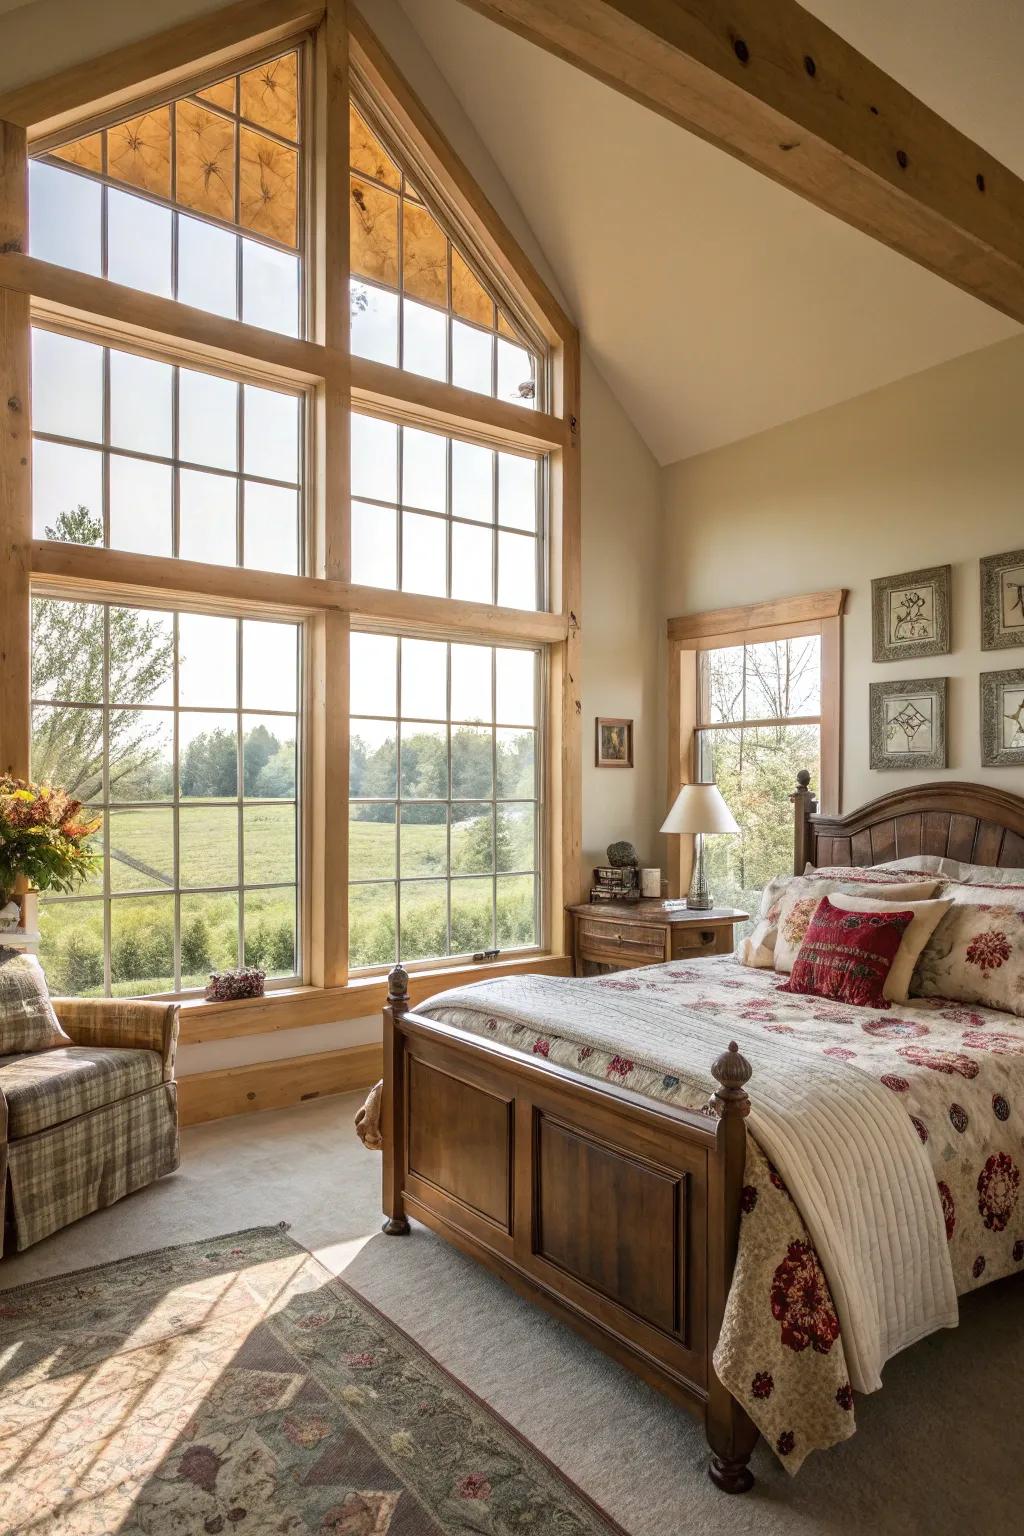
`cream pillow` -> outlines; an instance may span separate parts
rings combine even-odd
[[[735,957],[738,962],[752,968],[778,969],[775,959],[779,923],[784,897],[796,887],[808,895],[816,890],[817,899],[836,890],[855,894],[867,890],[874,892],[893,883],[894,875],[868,867],[839,867],[819,871],[808,863],[804,876],[782,874],[773,878],[764,888],[753,928],[736,946]],[[941,882],[932,879],[925,894],[932,895]]]
[[[900,901],[900,908],[913,912],[913,920],[905,932],[884,984],[883,995],[887,1000],[902,1003],[908,1000],[910,983],[920,955],[943,917],[953,904],[952,897],[919,901]],[[869,913],[892,908],[893,902],[878,895],[868,898],[833,892],[828,899],[837,910],[855,913]]]
[[[756,920],[750,934],[738,943],[734,956],[743,965],[755,968],[773,969],[778,919],[783,894],[795,882],[802,878],[792,874],[775,876],[766,886],[762,894]]]
[[[836,892],[858,895],[858,882],[840,882],[830,879],[812,881],[805,878],[787,889],[783,896],[778,916],[778,929],[774,954],[774,970],[789,975],[811,919],[822,897],[827,895],[831,898]],[[940,881],[928,879],[920,882],[886,886],[871,884],[871,900],[888,903],[896,901],[906,904],[924,901],[933,896]]]

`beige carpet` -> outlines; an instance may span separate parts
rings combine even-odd
[[[976,1293],[963,1305],[960,1329],[930,1339],[888,1365],[884,1391],[857,1404],[858,1432],[847,1444],[812,1458],[793,1480],[762,1446],[755,1453],[756,1488],[743,1498],[718,1495],[705,1477],[705,1447],[699,1427],[642,1384],[422,1229],[402,1240],[379,1234],[379,1157],[364,1152],[350,1130],[359,1097],[346,1097],[200,1127],[185,1133],[181,1172],[0,1266],[0,1288],[156,1247],[284,1219],[292,1223],[292,1234],[415,1337],[434,1357],[500,1412],[635,1536],[734,1536],[801,1536],[906,1533],[911,1536],[1000,1536],[1021,1528],[1024,1511],[1024,1285],[1014,1279]]]

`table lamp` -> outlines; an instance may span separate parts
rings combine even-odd
[[[706,879],[704,853],[704,833],[736,833],[740,830],[715,783],[690,783],[681,788],[660,830],[664,833],[695,835],[695,853],[692,879],[687,898],[687,909],[707,910],[712,908],[713,903]]]

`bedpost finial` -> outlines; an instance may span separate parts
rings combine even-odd
[[[408,971],[398,962],[390,971],[388,977],[388,1003],[393,1006],[405,1007],[408,1003],[409,981]]]
[[[752,1076],[753,1070],[750,1064],[740,1052],[737,1042],[732,1041],[728,1048],[712,1065],[712,1074],[719,1086],[714,1097],[719,1101],[723,1113],[738,1113],[745,1116],[749,1111],[749,1099],[744,1087]]]
[[[802,769],[797,772],[797,783],[798,789],[805,791],[809,789],[811,778],[810,770]]]

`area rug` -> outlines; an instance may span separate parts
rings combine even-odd
[[[259,1228],[154,1252],[0,1293],[0,1530],[44,1536],[110,1536],[117,1531],[162,1536],[572,1536],[624,1536],[619,1528],[516,1432],[280,1228]]]

